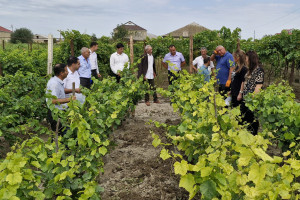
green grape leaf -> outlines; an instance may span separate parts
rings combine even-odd
[[[162,149],[160,153],[160,157],[164,160],[165,160],[171,157],[171,156],[168,151],[168,149],[167,151],[164,147],[164,149]]]
[[[22,178],[23,179],[21,174],[20,172],[16,172],[12,174],[9,174],[7,175],[6,180],[9,184],[10,185],[14,185],[22,182]]]
[[[177,160],[174,164],[174,168],[175,174],[179,174],[182,175],[182,176],[186,174],[189,168],[187,161],[183,160],[181,160],[180,164]]]
[[[103,155],[105,155],[107,152],[107,148],[103,146],[99,148],[99,153]]]
[[[203,199],[208,200],[210,200],[217,196],[218,194],[216,186],[216,183],[215,182],[211,180],[208,180],[206,181],[200,185],[200,189],[202,196],[203,194]]]
[[[185,189],[190,193],[194,193],[195,191],[195,187],[194,189],[195,182],[194,178],[192,174],[189,173],[183,176],[181,176],[180,180],[179,187],[181,187]]]

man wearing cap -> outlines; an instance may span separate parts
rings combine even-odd
[[[165,68],[168,69],[168,77],[169,85],[172,85],[173,80],[177,80],[178,76],[178,74],[181,70],[182,67],[185,66],[186,63],[182,53],[176,51],[176,47],[174,45],[170,45],[169,48],[169,53],[165,55],[165,56],[162,63]]]

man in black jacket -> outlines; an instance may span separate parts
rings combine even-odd
[[[160,103],[157,97],[155,86],[154,79],[156,76],[155,60],[152,54],[152,47],[149,45],[148,44],[145,48],[145,53],[142,57],[141,62],[138,66],[139,70],[138,71],[138,78],[142,75],[143,75],[144,81],[148,81],[151,90],[154,90],[153,99],[154,99],[154,103]],[[150,106],[149,97],[149,93],[148,93],[146,94],[145,95],[145,102],[147,106]]]

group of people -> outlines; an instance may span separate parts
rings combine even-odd
[[[248,123],[248,129],[255,135],[257,134],[259,125],[258,121],[255,117],[253,112],[247,108],[243,100],[244,96],[250,93],[258,93],[262,87],[264,82],[264,71],[259,61],[258,54],[254,51],[248,51],[246,54],[243,50],[238,49],[232,54],[226,50],[224,46],[218,45],[210,57],[207,54],[207,50],[204,46],[200,48],[201,56],[197,57],[193,60],[193,69],[200,74],[204,74],[204,80],[208,82],[211,78],[211,75],[217,73],[216,77],[219,91],[222,96],[224,96],[224,100],[228,96],[232,98],[231,106],[235,107],[239,106],[242,114],[242,121]],[[175,45],[169,45],[169,53],[165,55],[162,65],[168,70],[168,79],[170,84],[179,77],[176,73],[180,74],[182,67],[186,64],[182,53],[176,51]],[[214,66],[214,62],[216,62],[216,67]]]
[[[259,123],[255,119],[253,113],[247,108],[243,102],[243,96],[253,92],[257,93],[261,89],[264,79],[264,72],[259,62],[257,54],[253,51],[245,52],[239,49],[231,55],[223,46],[217,46],[211,56],[207,56],[207,50],[204,46],[200,48],[201,55],[193,60],[193,67],[196,72],[204,75],[204,80],[208,82],[215,73],[215,67],[217,72],[216,78],[220,94],[224,96],[232,96],[231,106],[235,107],[240,106],[243,116],[243,120],[249,123],[249,129],[256,135]],[[81,50],[81,55],[77,57],[72,56],[67,60],[67,64],[56,64],[53,69],[55,76],[48,81],[47,88],[47,92],[51,91],[51,94],[56,97],[52,102],[57,109],[64,110],[67,104],[72,98],[84,102],[85,97],[81,93],[81,88],[84,87],[89,89],[92,83],[91,76],[97,79],[101,77],[98,66],[97,56],[96,52],[98,48],[98,44],[92,41],[90,48],[84,47]],[[155,59],[152,53],[152,47],[146,44],[144,53],[141,57],[141,61],[138,65],[138,77],[143,76],[144,82],[148,83],[153,91],[153,103],[160,103],[157,97],[154,80],[157,75],[155,63]],[[177,51],[175,45],[169,45],[169,52],[164,57],[162,64],[168,71],[168,80],[170,85],[178,78],[181,70],[186,64],[183,54]],[[129,68],[130,64],[128,56],[124,52],[124,46],[121,42],[116,45],[116,52],[110,56],[110,68],[118,83],[120,82],[121,76],[121,72],[125,67]],[[48,119],[51,124],[52,129],[55,130],[57,121],[53,120],[50,109],[48,115]],[[145,96],[145,104],[150,107],[149,92]],[[73,86],[75,82],[75,96],[71,95]],[[214,60],[216,63],[216,68],[214,65]]]
[[[193,68],[198,71],[202,71],[205,77],[205,81],[209,81],[211,72],[213,73],[214,66],[213,61],[216,61],[216,69],[217,73],[216,77],[219,90],[220,94],[226,98],[227,96],[231,97],[231,106],[234,107],[240,106],[242,116],[242,123],[246,122],[248,125],[248,129],[255,135],[257,134],[259,126],[258,120],[255,117],[253,112],[247,108],[244,102],[243,97],[250,93],[258,93],[262,87],[264,82],[264,71],[259,61],[258,54],[254,51],[249,51],[246,53],[242,50],[238,49],[232,54],[226,50],[222,45],[216,47],[216,48],[209,58],[206,54],[207,52],[205,47],[201,47],[201,56],[197,57],[193,62],[193,65],[197,65],[197,68]]]

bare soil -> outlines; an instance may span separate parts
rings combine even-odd
[[[123,122],[122,126],[111,134],[111,139],[115,142],[116,146],[104,157],[104,174],[100,176],[100,184],[104,189],[101,199],[108,200],[179,200],[188,199],[188,194],[183,188],[179,188],[179,176],[174,175],[173,170],[173,161],[170,159],[163,161],[159,156],[161,148],[154,148],[152,145],[151,129],[165,140],[164,136],[166,131],[162,128],[157,128],[152,124],[146,124],[150,119],[169,124],[175,124],[180,122],[179,116],[174,112],[167,99],[160,99],[162,104],[155,104],[151,102],[151,106],[146,106],[144,102],[140,102],[136,108],[136,116]]]

